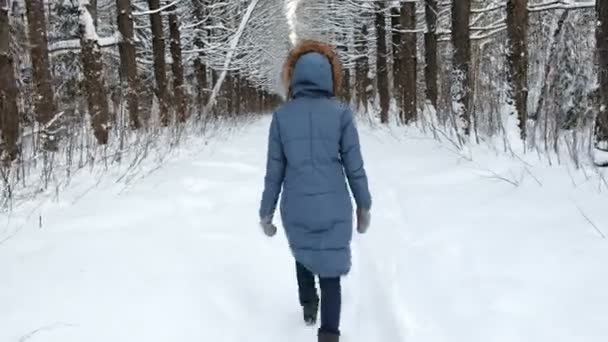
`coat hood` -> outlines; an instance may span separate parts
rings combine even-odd
[[[341,86],[342,76],[342,68],[337,55],[331,46],[321,42],[310,40],[304,40],[297,45],[290,53],[285,63],[283,71],[283,78],[289,99],[290,98],[302,93],[325,93],[331,95],[337,95]]]

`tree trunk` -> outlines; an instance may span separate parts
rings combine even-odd
[[[368,29],[367,24],[362,24],[357,33],[356,40],[356,52],[357,56],[356,65],[356,100],[358,106],[363,106],[367,112],[368,98],[367,94],[370,83],[368,75],[369,73],[369,63],[367,43]]]
[[[455,111],[459,118],[460,122],[460,128],[465,135],[469,135],[471,128],[471,115],[469,105],[471,97],[471,77],[470,73],[471,51],[471,46],[469,29],[471,9],[471,0],[459,0],[453,2],[452,9],[452,41],[454,50],[453,61],[453,78],[452,83],[454,88],[453,92],[455,107]]]
[[[349,105],[352,99],[351,78],[350,72],[352,71],[348,68],[345,68],[344,71],[342,90],[344,101]]]
[[[80,30],[81,56],[84,78],[84,83],[85,93],[87,98],[88,108],[94,134],[99,144],[104,145],[108,143],[109,110],[105,87],[103,79],[103,73],[102,58],[95,26],[93,19],[86,5],[89,1],[81,0],[79,9],[80,21]]]
[[[97,6],[98,0],[89,0],[89,11],[93,19],[93,23],[95,27],[98,27],[98,15]]]
[[[167,83],[164,34],[162,16],[160,10],[160,0],[148,0],[149,8],[152,12],[150,15],[151,27],[153,36],[152,40],[154,60],[154,71],[156,83],[156,93],[159,104],[159,114],[161,125],[165,126],[169,126],[169,113],[168,104]]]
[[[28,27],[28,33],[31,61],[33,71],[34,93],[34,109],[37,121],[43,126],[43,130],[46,130],[46,125],[53,119],[56,110],[51,83],[51,75],[49,67],[48,44],[46,21],[44,4],[44,0],[26,0],[27,17]],[[46,135],[43,139],[43,144],[46,149],[52,150],[56,149],[53,136]]]
[[[544,107],[545,100],[548,95],[547,94],[549,90],[549,78],[551,74],[552,68],[552,64],[554,59],[557,55],[559,44],[559,39],[563,31],[564,24],[568,18],[570,13],[570,9],[565,9],[562,13],[558,19],[557,26],[553,34],[553,41],[550,48],[548,60],[546,61],[544,70],[543,83],[533,119],[535,120],[540,119],[540,115]]]
[[[345,102],[350,104],[352,98],[351,79],[351,67],[346,67],[343,71],[343,81],[342,85],[341,90],[342,97]],[[342,42],[339,49],[343,52],[344,56],[349,56],[351,52],[350,50],[351,48],[350,44],[352,36],[352,28],[347,29],[342,35]]]
[[[597,117],[596,128],[596,144],[597,148],[608,152],[608,2],[604,0],[598,0],[596,4],[599,25],[597,25],[596,32],[599,66],[599,72],[600,110]]]
[[[204,39],[202,35],[203,30],[198,26],[194,39],[194,46],[198,51],[194,63],[194,71],[198,86],[197,93],[197,103],[200,116],[208,99],[209,84],[207,78],[207,69],[204,61],[205,55],[203,49],[205,48]],[[205,18],[205,10],[202,0],[192,0],[194,11],[194,15],[199,25],[204,24]]]
[[[234,109],[237,115],[243,114],[242,107],[242,97],[243,83],[244,77],[237,73],[236,76],[235,88],[234,99],[235,104],[234,105]]]
[[[0,130],[1,134],[0,145],[0,160],[7,161],[12,161],[18,156],[19,122],[19,115],[17,103],[18,90],[15,78],[13,62],[10,50],[10,22],[8,14],[8,0],[0,0]]]
[[[438,11],[437,0],[426,0],[425,13],[427,31],[425,34],[425,58],[426,62],[425,71],[426,95],[427,98],[435,108],[437,108],[438,92],[438,71],[437,40],[437,34],[436,36]]]
[[[173,81],[175,102],[176,102],[177,117],[180,122],[185,122],[188,116],[184,90],[184,73],[182,59],[181,37],[179,27],[177,15],[175,12],[176,8],[173,8],[173,10],[169,17],[169,21],[171,42],[170,47],[172,59],[172,70],[174,79]]]
[[[230,71],[226,74],[224,86],[223,102],[225,103],[224,108],[226,116],[233,116],[234,114],[233,92],[234,92],[234,80],[233,73]]]
[[[403,35],[402,43],[403,77],[403,93],[402,97],[403,101],[403,115],[402,122],[407,124],[416,120],[417,116],[417,36],[415,31],[416,27],[416,3],[412,2],[402,4],[401,15],[401,26],[406,31]]]
[[[377,89],[379,97],[381,111],[380,116],[382,123],[388,123],[388,115],[390,102],[389,93],[387,62],[386,22],[385,15],[386,5],[384,1],[379,1],[376,10],[376,18],[375,25],[376,23],[377,55],[376,61],[377,71]]]
[[[138,82],[137,70],[136,53],[134,41],[134,28],[131,4],[131,0],[117,0],[117,14],[118,29],[122,38],[119,44],[121,81],[127,84],[121,88],[126,89],[127,104],[129,115],[129,121],[131,129],[137,129],[141,127],[141,118],[139,117]]]
[[[393,47],[393,97],[395,98],[400,119],[402,119],[404,110],[403,103],[403,91],[404,77],[403,73],[405,69],[403,57],[402,32],[403,27],[400,21],[400,7],[393,7],[391,11],[392,43]]]
[[[508,77],[510,85],[509,96],[512,102],[515,106],[515,110],[519,123],[521,139],[525,141],[527,135],[526,126],[528,114],[527,112],[528,90],[527,78],[528,70],[528,46],[527,42],[529,13],[527,6],[528,0],[508,0],[507,5],[507,32],[510,46],[507,58],[509,70]]]

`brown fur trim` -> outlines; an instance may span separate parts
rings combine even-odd
[[[283,81],[288,93],[288,97],[291,97],[291,82],[298,59],[303,55],[312,52],[316,52],[326,56],[329,60],[331,65],[333,77],[333,87],[334,95],[337,96],[340,90],[342,82],[342,66],[338,57],[331,45],[319,41],[311,40],[303,40],[290,52],[285,62],[283,69]]]

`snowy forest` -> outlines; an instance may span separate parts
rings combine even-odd
[[[0,342],[245,342],[499,342],[606,342],[608,333],[608,0],[0,0]],[[294,52],[307,43],[317,46],[300,54]],[[305,90],[291,95],[295,84]]]
[[[312,0],[302,1],[256,0],[146,0],[2,0],[0,7],[0,107],[3,207],[18,189],[34,182],[39,190],[47,187],[51,179],[61,179],[88,165],[117,163],[128,148],[141,149],[162,132],[172,131],[175,144],[185,127],[209,127],[211,122],[234,120],[270,111],[283,99],[280,67],[291,45],[299,39],[312,38],[330,42],[339,52],[346,71],[343,97],[361,116],[387,123],[419,126],[461,147],[469,143],[501,144],[506,152],[516,144],[545,155],[550,161],[566,154],[577,164],[606,164],[603,155],[608,149],[608,37],[608,6],[605,1],[540,0],[420,1]]]

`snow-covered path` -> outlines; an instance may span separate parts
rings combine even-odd
[[[302,326],[297,298],[293,262],[283,235],[268,240],[257,227],[257,208],[261,190],[268,119],[261,119],[230,140],[187,157],[178,158],[121,193],[121,185],[106,181],[74,203],[79,194],[66,192],[56,201],[40,208],[43,225],[39,228],[39,215],[10,221],[25,228],[0,246],[0,342],[167,342],[171,341],[256,342],[316,342],[315,330]],[[608,235],[608,195],[597,191],[601,181],[574,173],[571,178],[565,168],[532,166],[486,153],[477,154],[471,163],[435,141],[421,136],[397,138],[387,131],[362,129],[362,141],[374,200],[373,221],[370,234],[354,238],[354,270],[344,281],[343,342],[387,341],[477,342],[606,341],[608,337],[608,243],[589,222]],[[520,187],[497,179],[494,174],[518,181],[524,175]],[[8,234],[14,227],[0,228],[0,234]]]

